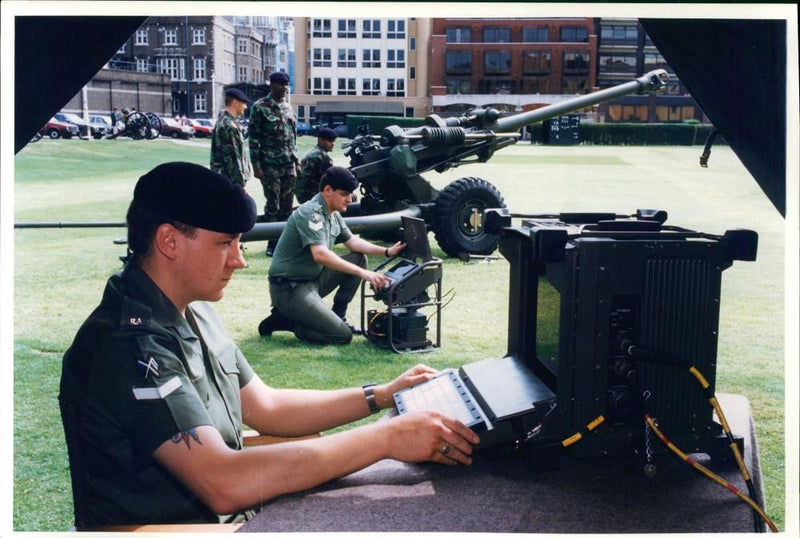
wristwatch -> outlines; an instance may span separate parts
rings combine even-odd
[[[379,412],[380,408],[377,404],[375,395],[374,390],[375,384],[373,383],[362,385],[362,387],[369,409],[372,414]]]

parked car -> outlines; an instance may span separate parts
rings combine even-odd
[[[180,120],[182,125],[186,125],[190,127],[194,130],[194,136],[201,138],[210,137],[212,132],[212,127],[201,123],[200,120],[184,118]]]
[[[194,129],[187,125],[181,125],[180,121],[166,117],[161,117],[162,124],[161,131],[161,136],[176,138],[189,139],[194,135]]]
[[[66,123],[70,123],[77,126],[79,130],[80,136],[87,136],[91,133],[92,138],[99,139],[109,134],[110,130],[108,127],[98,124],[92,124],[86,121],[81,117],[73,113],[63,113],[59,112],[55,116],[58,120]]]
[[[58,120],[54,117],[44,126],[40,129],[40,132],[43,136],[47,136],[52,139],[63,138],[68,139],[79,136],[79,130],[77,126],[70,123],[63,122]]]
[[[90,123],[94,126],[99,126],[104,127],[108,133],[111,133],[112,129],[111,121],[109,116],[99,115],[91,115],[89,119]]]
[[[310,123],[306,122],[297,122],[297,134],[301,136],[304,135],[308,135],[312,134],[312,127]]]
[[[348,134],[348,129],[345,124],[333,125],[326,123],[320,124],[312,125],[309,134],[313,136],[317,136],[320,129],[325,127],[333,129],[336,133],[338,137],[347,138]]]

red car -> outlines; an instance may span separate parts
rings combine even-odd
[[[42,135],[47,136],[52,139],[63,138],[68,139],[79,136],[79,129],[76,125],[56,120],[55,118],[51,118],[51,120],[44,126],[39,131]]]
[[[206,137],[210,137],[212,133],[212,127],[196,119],[191,119],[185,118],[181,120],[182,125],[189,126],[194,129],[195,137],[201,138]]]

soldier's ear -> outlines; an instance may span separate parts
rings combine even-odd
[[[154,244],[159,253],[165,257],[171,260],[175,259],[177,252],[178,236],[180,233],[175,227],[168,223],[162,223],[157,229],[154,238]]]

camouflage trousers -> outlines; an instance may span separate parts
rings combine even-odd
[[[264,178],[260,180],[262,185],[264,196],[266,200],[264,211],[266,221],[270,222],[287,220],[292,211],[293,197],[293,192],[297,178],[295,165],[293,163],[288,165],[271,167],[263,169]]]

